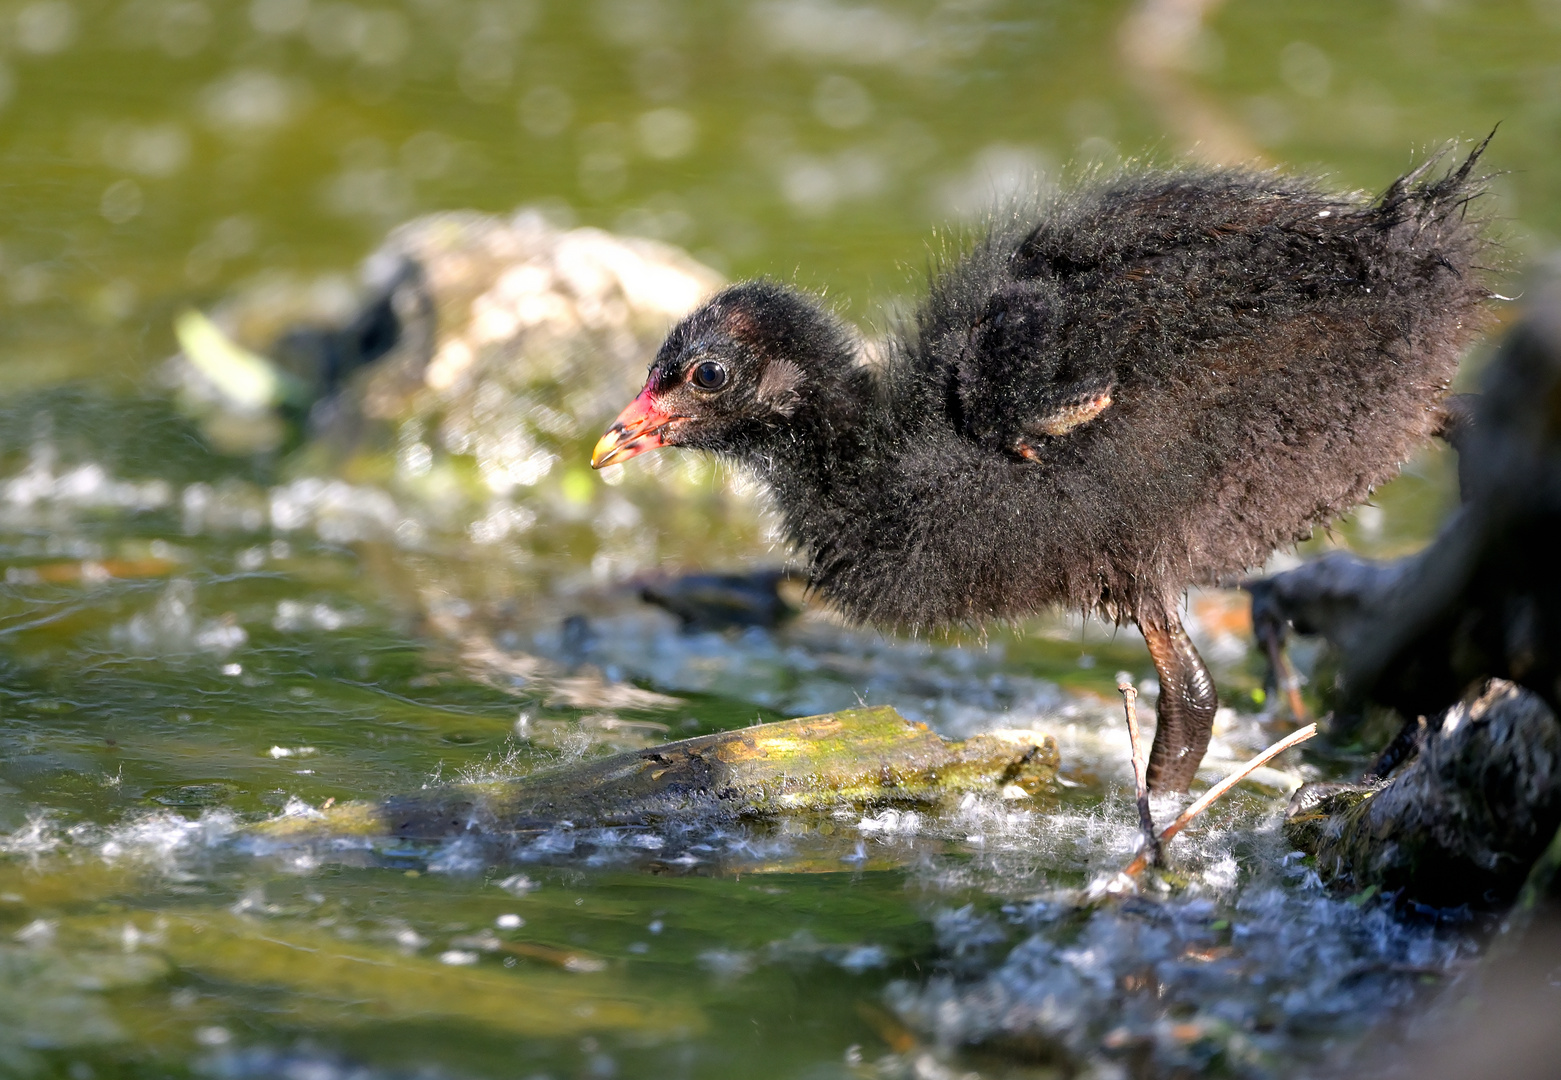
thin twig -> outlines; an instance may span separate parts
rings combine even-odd
[[[1296,731],[1269,747],[1213,786],[1187,808],[1159,834],[1158,839],[1162,844],[1170,840],[1194,819],[1237,784],[1277,755],[1317,735],[1317,728],[1314,722]],[[1140,853],[1123,872],[1127,876],[1136,876],[1150,864],[1149,855],[1146,851]]]
[[[1149,801],[1145,765],[1141,749],[1140,733],[1136,713],[1136,702],[1137,692],[1128,674],[1124,672],[1118,675],[1117,689],[1122,693],[1131,746],[1131,756],[1140,824],[1146,841],[1143,853],[1152,864],[1161,865],[1163,861],[1163,854],[1156,834]]]

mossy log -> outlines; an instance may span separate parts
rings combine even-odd
[[[576,826],[646,825],[665,820],[732,820],[848,805],[934,804],[972,791],[1017,799],[1029,797],[1055,776],[1060,755],[1052,737],[1029,731],[997,731],[956,742],[944,740],[922,724],[909,722],[890,707],[873,707],[754,726],[543,770],[517,779],[450,785],[372,803],[349,803],[314,817],[291,817],[264,823],[258,831],[276,838],[351,834],[433,839],[471,833],[495,835],[551,828],[565,821]]]
[[[1561,824],[1561,724],[1540,697],[1502,680],[1492,680],[1479,697],[1449,709],[1439,731],[1424,733],[1418,754],[1384,785],[1306,785],[1292,798],[1286,829],[1291,841],[1313,854],[1322,877],[1345,887],[1400,892],[1408,900],[1435,906],[1495,906],[1512,900]]]

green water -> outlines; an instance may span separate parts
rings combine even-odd
[[[1144,155],[1164,160],[1217,129],[1275,165],[1325,172],[1340,186],[1375,190],[1444,139],[1481,137],[1499,121],[1490,203],[1514,270],[1561,237],[1561,3],[1438,0],[1294,4],[1228,0],[1158,75],[1123,60],[1126,4],[1023,2],[456,2],[33,0],[0,8],[0,478],[0,1022],[0,1073],[70,1076],[462,1077],[1052,1075],[1070,1053],[1105,1077],[1135,1061],[1258,1076],[1325,1071],[1414,994],[1413,981],[1336,987],[1306,963],[1429,965],[1464,946],[1333,902],[1277,866],[1273,789],[1253,789],[1184,846],[1201,893],[1165,914],[1047,915],[1053,893],[1122,863],[1133,842],[1119,759],[1100,749],[1116,670],[1152,673],[1134,641],[1056,621],[978,642],[891,643],[810,623],[780,636],[681,638],[587,571],[606,542],[588,523],[608,503],[574,463],[555,478],[580,508],[573,525],[514,549],[472,546],[423,502],[400,505],[431,538],[421,546],[270,527],[257,507],[303,469],[295,460],[222,456],[165,401],[157,380],[176,313],[274,276],[352,275],[391,225],[432,209],[542,206],[552,219],[668,239],[730,276],[767,273],[820,289],[871,328],[905,307],[934,252],[999,193]],[[1011,719],[1059,733],[1067,781],[1036,814],[989,807],[899,833],[856,815],[667,841],[683,861],[597,835],[469,866],[457,850],[258,851],[234,831],[245,821],[482,771],[511,774],[565,757],[851,704],[885,699],[953,734]],[[928,1019],[948,987],[973,987],[1031,934],[1060,947],[1100,931],[1094,977],[1060,996],[1093,1009],[1068,1024],[1088,1036],[1065,1054],[1016,1037],[960,1051],[961,1027]],[[502,645],[559,657],[559,621],[589,606],[603,641],[582,672],[677,698],[654,706],[596,706],[480,671],[432,618],[454,612]],[[1431,450],[1334,538],[1382,554],[1422,544],[1450,502],[1448,455]],[[657,536],[658,557],[681,565],[769,565],[777,557],[751,535],[698,521]],[[1238,650],[1217,666],[1238,749],[1277,730],[1254,703],[1260,668]],[[1278,982],[1325,989],[1271,1000],[1197,958],[1241,941]],[[1160,918],[1177,926],[1158,999],[1132,971]],[[191,514],[191,489],[229,499],[231,513]],[[1285,923],[1318,935],[1286,953]]]

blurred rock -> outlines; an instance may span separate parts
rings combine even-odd
[[[754,627],[773,630],[799,612],[781,593],[783,584],[801,584],[800,576],[784,570],[765,569],[742,574],[692,574],[660,577],[645,582],[639,590],[642,599],[677,616],[685,632]]]
[[[1508,335],[1484,376],[1482,396],[1459,404],[1455,423],[1463,503],[1434,542],[1418,555],[1386,565],[1337,554],[1252,585],[1255,626],[1272,634],[1289,627],[1324,636],[1340,654],[1341,712],[1350,717],[1372,702],[1398,710],[1406,724],[1371,773],[1396,773],[1387,785],[1303,792],[1292,805],[1288,831],[1295,842],[1316,854],[1319,873],[1355,888],[1378,887],[1424,904],[1495,906],[1510,901],[1561,822],[1561,578],[1555,538],[1561,534],[1561,273],[1531,290],[1524,318]]]
[[[713,562],[751,552],[765,538],[756,491],[701,457],[651,457],[632,469],[593,474],[587,465],[593,438],[641,383],[646,365],[671,325],[721,283],[720,276],[671,245],[586,228],[559,229],[534,210],[506,218],[458,211],[416,219],[395,229],[366,261],[356,289],[337,276],[302,282],[272,274],[255,280],[202,318],[182,318],[186,351],[169,362],[165,373],[186,408],[200,417],[208,438],[228,452],[289,451],[284,470],[325,491],[376,492],[375,526],[334,540],[387,539],[399,550],[459,554],[420,568],[419,593],[492,597],[495,582],[453,581],[459,562],[482,561],[484,548],[508,566],[550,564],[554,581],[606,585],[656,566],[672,550]],[[246,501],[266,504],[266,492],[252,491]]]
[[[1475,965],[1467,966],[1416,1024],[1428,1036],[1405,1055],[1385,1045],[1357,1071],[1359,1075],[1408,1076],[1421,1080],[1450,1080],[1472,1076],[1498,1076],[1506,1080],[1538,1080],[1554,1076],[1561,1053],[1561,1031],[1554,1022],[1561,999],[1561,884],[1561,838],[1559,834],[1536,862],[1513,909],[1505,917],[1485,956]]]
[[[497,491],[526,483],[547,471],[537,453],[612,414],[624,393],[637,391],[647,361],[672,323],[722,283],[718,275],[675,248],[649,240],[616,236],[594,229],[558,230],[536,212],[523,212],[508,220],[469,213],[440,214],[398,227],[365,263],[364,278],[378,305],[388,305],[401,328],[398,340],[364,387],[363,402],[367,414],[399,421],[413,414],[438,420],[431,433],[451,451],[474,454],[485,481]],[[493,431],[494,417],[501,417],[502,432]]]
[[[588,229],[558,230],[536,211],[522,211],[507,219],[464,211],[423,217],[396,228],[365,262],[358,298],[345,302],[338,278],[301,283],[267,275],[216,308],[213,320],[241,346],[264,354],[307,387],[310,404],[319,406],[372,363],[375,369],[357,377],[357,405],[370,417],[400,422],[416,416],[432,422],[430,434],[456,453],[472,453],[494,489],[513,487],[546,472],[536,449],[610,414],[625,392],[637,389],[641,368],[670,325],[722,282],[719,275],[670,245]],[[196,398],[220,406],[221,392],[181,355],[172,362],[170,376]],[[494,416],[503,415],[507,438],[489,432]]]

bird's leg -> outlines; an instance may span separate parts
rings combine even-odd
[[[1265,652],[1269,665],[1269,678],[1275,690],[1283,693],[1294,719],[1300,723],[1310,722],[1310,717],[1300,693],[1300,684],[1298,676],[1285,651],[1285,625],[1267,621],[1259,623],[1254,619],[1254,631]]]
[[[1265,687],[1283,693],[1295,720],[1304,724],[1310,719],[1300,693],[1299,679],[1286,653],[1286,641],[1290,627],[1289,617],[1277,593],[1273,578],[1243,584],[1251,596],[1251,619],[1254,635],[1264,650],[1269,666]]]
[[[1157,726],[1147,768],[1148,786],[1151,792],[1186,792],[1208,747],[1217,705],[1214,681],[1174,612],[1170,608],[1163,613],[1139,616],[1137,623],[1144,636],[1159,677],[1160,691],[1157,706]]]

